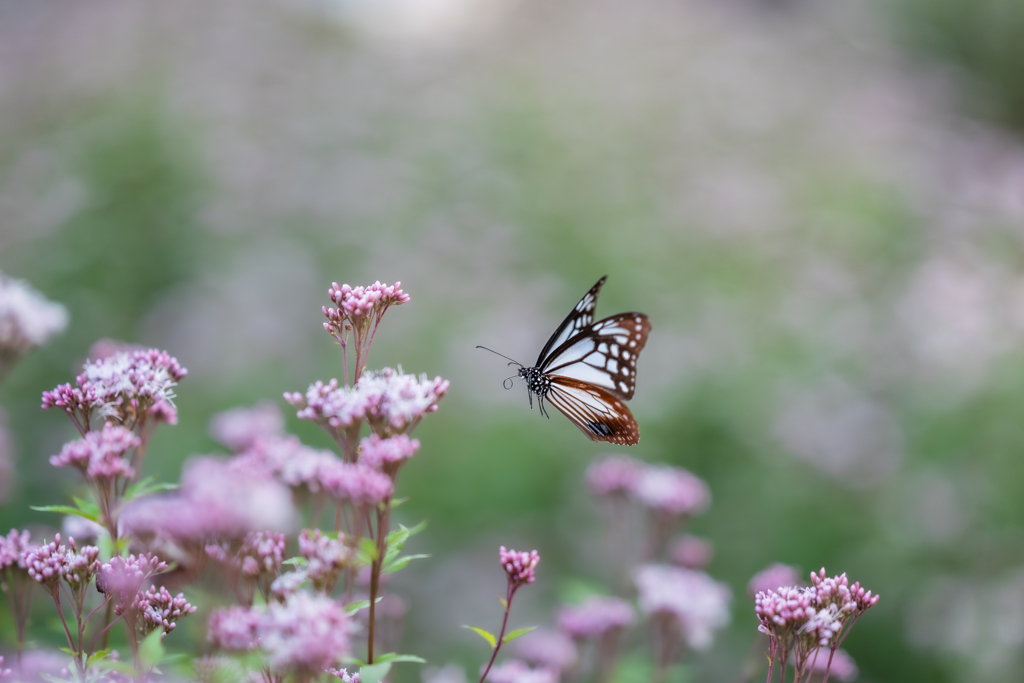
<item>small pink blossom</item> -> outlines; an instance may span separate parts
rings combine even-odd
[[[753,597],[762,592],[775,591],[783,587],[799,586],[801,583],[799,570],[795,567],[779,563],[775,563],[754,575],[750,580],[747,587],[748,596]]]
[[[830,655],[830,649],[822,648],[811,654],[812,670],[818,673],[830,672],[830,678],[847,683],[856,679],[859,672],[854,660],[845,650],[837,649],[831,656],[831,665],[829,665]]]
[[[122,426],[106,423],[101,430],[87,433],[83,438],[65,444],[58,455],[51,456],[50,463],[58,467],[75,467],[89,480],[108,484],[122,478],[131,478],[135,472],[125,457],[129,452],[141,444],[141,440],[128,429]]]
[[[712,543],[706,539],[686,534],[674,542],[669,551],[669,556],[673,564],[692,569],[702,569],[710,563],[714,555]]]
[[[257,628],[260,618],[258,612],[253,609],[239,606],[226,607],[213,610],[208,621],[208,640],[215,647],[231,651],[244,651],[254,649],[257,643]]]
[[[177,624],[177,620],[195,612],[197,608],[189,604],[181,592],[174,596],[164,587],[156,588],[151,585],[147,591],[139,591],[132,606],[132,610],[138,615],[138,630],[145,636],[157,630],[161,630],[165,635],[173,630]]]
[[[349,674],[348,670],[344,668],[339,669],[329,668],[326,672],[340,679],[341,683],[360,683],[361,679],[359,672],[355,671],[353,673]]]
[[[558,683],[560,677],[557,669],[544,668],[532,669],[525,662],[518,660],[510,660],[491,668],[485,680],[491,683]]]
[[[508,575],[508,580],[513,589],[521,585],[535,582],[535,569],[541,558],[537,550],[518,552],[514,550],[509,550],[501,546],[499,552],[500,563]]]
[[[337,665],[350,651],[349,631],[350,621],[341,604],[326,596],[299,591],[289,596],[285,603],[271,603],[261,614],[257,627],[260,646],[268,654],[275,669],[317,673]]]
[[[717,582],[703,572],[664,565],[643,565],[635,571],[633,577],[638,590],[638,603],[641,611],[647,615],[662,613],[674,617],[688,646],[697,650],[705,649],[712,643],[714,630],[727,625],[730,619],[728,605],[732,595],[727,586]]]
[[[274,598],[280,602],[285,602],[287,598],[296,592],[307,582],[308,578],[307,571],[303,570],[285,572],[279,575],[273,582],[270,587],[270,593]]]
[[[565,606],[559,611],[558,622],[559,628],[574,639],[581,640],[599,640],[607,634],[625,629],[635,621],[635,611],[629,603],[621,598],[601,596],[592,596],[579,606]]]
[[[692,516],[703,513],[710,504],[711,496],[709,488],[705,482],[686,470],[664,465],[654,465],[645,467],[640,477],[635,483],[631,492],[632,497],[644,506],[656,512],[674,517],[685,516]]]
[[[579,654],[575,641],[563,632],[547,629],[538,629],[516,640],[514,647],[517,654],[521,659],[532,665],[562,671],[571,670],[579,661]]]
[[[68,321],[68,313],[63,305],[48,300],[26,282],[8,277],[0,271],[0,371],[28,351],[45,343],[49,338],[65,329]]]
[[[247,450],[229,461],[231,468],[238,471],[249,472],[256,470],[265,471],[281,482],[293,489],[304,489],[314,493],[320,490],[319,471],[324,467],[328,467],[339,459],[332,451],[311,448],[301,443],[297,437],[289,435],[259,437],[249,446]]]
[[[26,558],[29,552],[35,549],[38,545],[31,543],[31,534],[27,529],[20,532],[13,528],[6,536],[0,536],[0,574],[12,568],[19,568],[23,570],[27,570]]]
[[[598,496],[625,495],[631,492],[641,477],[646,466],[643,462],[628,456],[613,455],[603,457],[593,462],[587,469],[585,475],[591,493]]]
[[[173,387],[188,373],[173,356],[157,348],[118,352],[103,359],[86,362],[76,380],[76,387],[65,384],[43,393],[42,404],[43,409],[61,408],[69,415],[83,434],[89,430],[91,417],[95,414],[113,418],[124,425],[133,427],[149,416],[149,411],[156,405],[160,405],[160,420],[167,422],[176,422]]]
[[[115,556],[100,567],[96,581],[97,590],[111,597],[115,604],[115,613],[120,614],[134,604],[135,598],[143,583],[151,577],[166,570],[168,565],[153,554],[141,553],[137,555],[131,554],[126,557]]]
[[[93,546],[84,546],[80,551],[72,538],[68,538],[68,545],[62,543],[59,532],[51,542],[26,550],[18,564],[22,562],[30,577],[48,589],[51,593],[56,591],[58,581],[63,580],[67,582],[72,591],[80,591],[88,585],[100,569],[99,556],[99,549]]]
[[[376,434],[372,434],[360,442],[360,462],[393,476],[402,463],[411,458],[418,450],[420,446],[419,440],[411,438],[404,434],[400,434],[389,438],[382,438]]]
[[[425,415],[437,410],[439,401],[446,395],[450,383],[439,376],[430,381],[424,373],[418,377],[388,368],[368,374],[361,378],[358,386],[369,402],[367,419],[377,433],[399,434],[411,431]]]
[[[394,492],[394,485],[390,477],[366,465],[346,463],[336,459],[328,466],[322,467],[319,473],[320,487],[334,498],[350,500],[355,506],[375,506],[389,499]]]
[[[240,546],[233,550],[226,543],[206,545],[206,552],[213,559],[233,571],[249,579],[255,580],[265,577],[271,580],[280,573],[283,561],[286,542],[284,533],[268,532],[251,532],[246,534]]]
[[[235,408],[216,414],[211,420],[209,429],[212,437],[235,453],[240,453],[253,446],[257,439],[282,436],[284,431],[284,419],[278,407],[273,402],[263,401],[250,408]]]
[[[351,551],[346,547],[344,534],[339,533],[337,538],[324,534],[318,529],[311,530],[305,529],[298,536],[299,553],[306,559],[305,571],[315,589],[330,593],[344,569],[348,566],[352,558]]]

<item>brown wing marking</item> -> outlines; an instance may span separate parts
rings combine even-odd
[[[621,400],[607,391],[592,384],[568,377],[555,375],[550,377],[552,385],[546,396],[549,401],[584,433],[590,440],[626,445],[636,445],[639,440],[639,428],[630,411]]]
[[[651,327],[648,317],[642,313],[631,312],[618,314],[594,323],[580,334],[564,343],[551,357],[545,372],[599,385],[613,395],[623,400],[632,399],[635,389],[637,360],[646,343]]]

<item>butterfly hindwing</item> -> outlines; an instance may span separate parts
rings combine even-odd
[[[543,366],[550,351],[557,349],[568,340],[578,334],[593,323],[597,299],[601,288],[608,277],[603,275],[581,299],[551,336],[540,353],[536,365]]]
[[[590,383],[572,378],[558,375],[550,375],[551,385],[546,398],[591,440],[626,445],[635,445],[639,440],[639,428],[631,413],[622,401],[608,392]]]
[[[622,400],[632,399],[635,389],[637,359],[646,342],[651,326],[646,314],[632,312],[618,314],[594,323],[565,342],[550,355],[542,368],[545,373],[571,378],[600,387]]]

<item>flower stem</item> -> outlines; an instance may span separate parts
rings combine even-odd
[[[507,595],[505,603],[505,611],[503,619],[502,626],[490,659],[479,680],[479,683],[483,683],[492,666],[501,647],[506,629],[512,601],[515,591],[515,585],[510,581],[507,591]]]

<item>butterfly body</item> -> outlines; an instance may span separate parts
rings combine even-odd
[[[602,277],[583,297],[548,340],[533,367],[520,366],[517,376],[525,380],[531,405],[533,396],[537,395],[540,412],[546,416],[545,400],[553,405],[568,418],[591,440],[628,445],[635,445],[639,439],[639,428],[624,402],[634,395],[637,359],[646,342],[651,326],[646,314],[632,312],[619,314],[594,322],[593,317],[598,294],[606,279]]]

